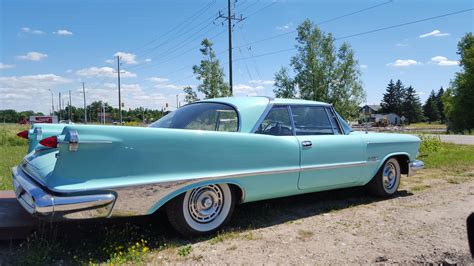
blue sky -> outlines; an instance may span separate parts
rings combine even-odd
[[[201,57],[198,47],[204,37],[211,38],[227,75],[227,32],[220,20],[212,23],[220,10],[226,12],[226,0],[153,1],[149,0],[121,1],[0,0],[0,109],[32,110],[50,112],[52,90],[56,109],[58,93],[72,91],[72,105],[82,106],[82,82],[86,83],[87,101],[104,100],[114,106],[118,105],[114,55],[121,54],[123,101],[127,109],[137,107],[160,108],[167,102],[172,110],[176,103],[176,94],[183,102],[182,87],[186,85],[196,86],[198,82],[193,76],[191,66],[199,63]],[[236,4],[236,13],[248,18],[234,27],[234,78],[235,95],[272,95],[274,73],[282,66],[288,66],[294,50],[264,56],[260,55],[295,47],[295,27],[307,18],[317,23],[382,3],[388,4],[320,25],[322,30],[333,33],[336,38],[384,27],[472,8],[474,4],[469,0],[434,1],[394,0],[334,1],[286,0],[239,0]],[[460,70],[457,63],[456,44],[465,33],[473,31],[474,12],[470,11],[451,16],[345,39],[353,48],[362,70],[362,79],[369,104],[379,103],[389,79],[401,79],[405,84],[414,86],[424,101],[432,89],[448,86],[456,71]],[[284,33],[288,35],[248,45],[246,44]]]

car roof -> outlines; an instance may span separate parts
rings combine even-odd
[[[305,100],[299,99],[294,99],[274,98],[263,96],[253,96],[249,97],[230,97],[218,98],[206,99],[199,102],[215,102],[222,103],[230,105],[234,107],[238,110],[240,117],[240,132],[250,132],[267,108],[270,103],[280,105],[284,104],[301,105],[320,105],[329,106],[331,105],[323,102]]]

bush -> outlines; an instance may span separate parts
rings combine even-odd
[[[442,146],[441,140],[440,140],[439,136],[421,135],[420,136],[421,141],[420,148],[420,154],[425,155],[432,152],[436,152],[440,150]]]

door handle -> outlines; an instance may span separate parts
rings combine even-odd
[[[308,140],[304,141],[301,142],[301,143],[303,147],[307,147],[307,148],[312,146],[312,142]]]

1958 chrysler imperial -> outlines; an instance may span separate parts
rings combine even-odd
[[[387,198],[397,191],[402,173],[409,175],[415,170],[423,168],[423,162],[415,160],[421,139],[410,135],[354,132],[330,104],[305,100],[275,99],[264,97],[234,97],[205,100],[186,105],[151,124],[148,128],[92,125],[36,124],[28,131],[18,133],[30,141],[30,148],[22,163],[11,170],[17,199],[27,211],[40,217],[51,219],[77,219],[151,214],[163,207],[176,231],[188,236],[212,232],[229,220],[235,204],[311,192],[365,185],[372,194]]]

